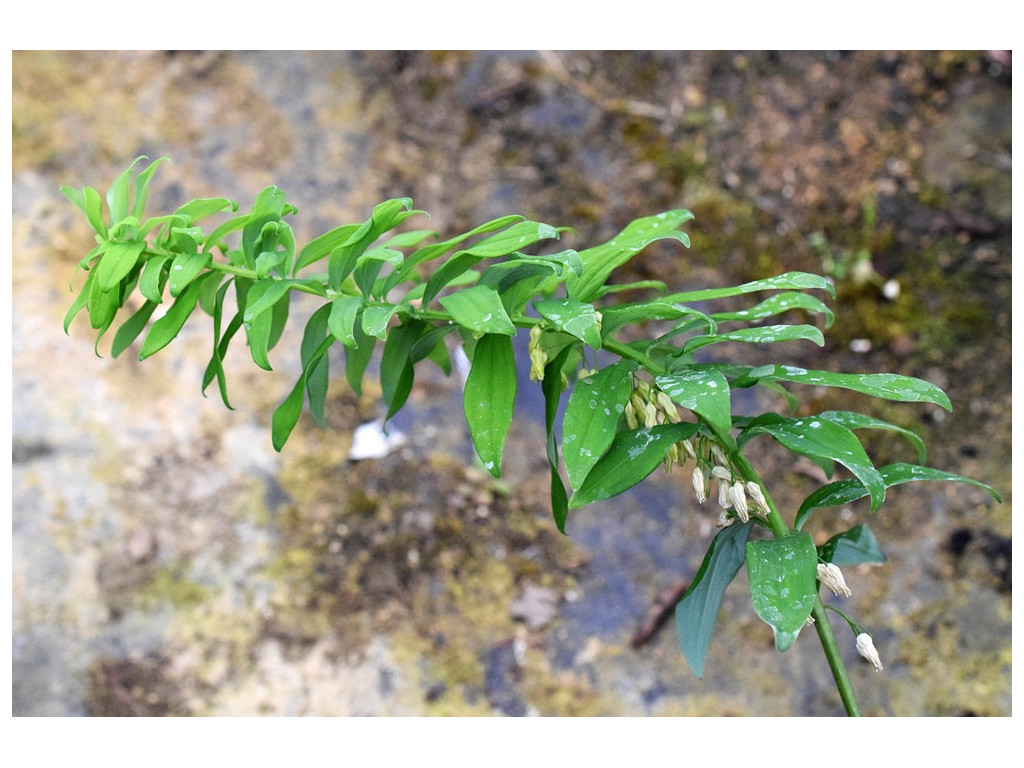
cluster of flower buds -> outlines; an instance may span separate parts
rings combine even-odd
[[[531,363],[530,378],[533,381],[542,381],[544,376],[544,369],[548,362],[548,358],[546,353],[540,343],[540,340],[543,330],[540,325],[534,325],[531,329],[528,350]]]
[[[728,526],[737,518],[742,522],[747,522],[752,514],[767,515],[769,510],[768,504],[759,484],[753,481],[744,482],[733,470],[727,455],[718,444],[706,436],[701,436],[697,443],[697,465],[693,471],[692,480],[694,489],[698,502],[703,504],[711,494],[711,483],[717,484],[717,499],[722,511],[718,521],[720,527]]]
[[[642,379],[634,377],[634,385],[630,398],[625,407],[624,415],[629,429],[650,428],[658,425],[678,423],[682,420],[678,412],[678,407],[664,391],[651,387],[649,383]],[[675,465],[683,466],[688,458],[696,458],[697,454],[690,440],[685,440],[671,446],[665,459],[665,465],[668,470]]]

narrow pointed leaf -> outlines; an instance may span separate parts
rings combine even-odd
[[[889,373],[857,374],[842,374],[781,365],[768,365],[752,369],[748,375],[753,379],[767,379],[792,382],[815,386],[828,386],[844,388],[884,399],[908,402],[929,402],[937,404],[951,412],[952,407],[948,398],[939,387],[921,379]]]
[[[221,337],[221,328],[224,300],[231,283],[230,279],[219,287],[215,297],[214,308],[212,313],[213,323],[213,348],[210,360],[204,373],[201,392],[205,398],[207,388],[214,378],[217,379],[219,391],[222,401],[227,408],[233,410],[228,397],[226,376],[223,365],[223,359],[230,341],[233,336],[242,325],[241,312],[237,312]]]
[[[363,304],[363,297],[349,296],[339,296],[332,299],[328,323],[329,328],[333,336],[345,346],[349,348],[356,348],[355,329],[356,317]]]
[[[817,549],[819,559],[825,563],[831,563],[838,566],[868,563],[885,563],[887,558],[879,546],[876,538],[867,525],[862,524],[853,527],[832,537]]]
[[[613,497],[629,489],[650,475],[664,459],[673,444],[693,436],[698,428],[698,423],[683,423],[658,425],[648,429],[619,432],[608,450],[588,473],[579,490],[570,498],[569,508],[574,509],[593,502]]]
[[[324,406],[329,380],[329,356],[319,351],[328,332],[328,317],[331,305],[324,305],[314,312],[307,322],[300,348],[300,359],[306,374],[306,389],[311,414],[319,426],[326,426]],[[318,362],[313,360],[313,354],[320,354]],[[332,343],[334,337],[330,336]]]
[[[383,347],[380,375],[383,399],[388,408],[385,423],[402,407],[410,394],[414,378],[414,366],[411,357],[411,351],[415,343],[426,329],[426,324],[420,321],[408,321],[392,329]]]
[[[745,328],[723,333],[698,336],[687,341],[683,348],[683,353],[689,353],[699,348],[711,344],[729,341],[760,344],[799,340],[809,340],[820,346],[824,346],[824,338],[820,330],[814,326],[808,325],[769,325],[750,328]]]
[[[164,163],[170,160],[165,156],[156,159],[135,177],[133,185],[133,206],[131,212],[137,219],[142,219],[147,201],[149,184],[158,169]]]
[[[130,346],[144,329],[158,304],[148,300],[130,318],[121,325],[114,337],[111,350],[111,357],[116,358],[126,349]]]
[[[880,506],[885,497],[885,483],[856,437],[850,430],[836,423],[820,417],[783,418],[773,414],[766,414],[752,420],[741,433],[740,444],[759,434],[769,434],[791,451],[814,458],[832,459],[847,467],[864,485],[870,494],[872,512]]]
[[[145,247],[145,242],[114,243],[110,242],[104,248],[103,255],[96,268],[99,289],[105,292],[113,290],[132,270],[136,265]]]
[[[777,650],[784,651],[790,647],[805,624],[814,605],[817,594],[816,576],[817,552],[810,536],[805,533],[796,533],[774,539],[747,542],[747,564],[752,604],[759,617],[773,628]]]
[[[768,290],[808,290],[813,289],[826,290],[834,299],[835,289],[831,280],[814,274],[801,272],[789,272],[778,276],[749,282],[741,285],[717,289],[710,289],[678,293],[663,297],[662,301],[683,303],[721,298]]]
[[[728,434],[732,428],[730,388],[727,379],[720,371],[712,369],[693,369],[674,375],[656,377],[655,382],[674,402],[691,411],[704,420],[719,434]]]
[[[693,218],[693,214],[687,210],[673,210],[633,221],[613,238],[605,244],[579,252],[583,265],[582,276],[570,275],[565,283],[568,296],[584,301],[591,301],[596,298],[612,272],[656,240],[668,238],[678,240],[688,248],[690,244],[688,235],[678,230],[679,226]]]
[[[355,345],[345,350],[346,362],[346,378],[353,391],[358,395],[362,395],[362,381],[367,367],[372,357],[377,339],[364,333],[361,326],[361,317],[357,314],[352,330]]]
[[[842,425],[851,430],[870,428],[891,431],[901,435],[916,448],[918,464],[924,464],[926,460],[926,447],[923,440],[915,433],[909,430],[879,419],[855,412],[845,411],[827,411],[819,414],[821,417]]]
[[[598,322],[594,306],[575,299],[552,299],[533,302],[533,306],[540,315],[551,323],[556,329],[573,335],[595,349],[601,349],[601,328]]]
[[[578,380],[568,400],[562,426],[562,438],[564,459],[571,487],[578,490],[593,467],[611,445],[616,435],[616,429],[632,391],[631,375],[638,367],[634,361],[623,360],[608,366],[587,377]]]
[[[181,254],[175,257],[171,264],[168,280],[168,287],[172,298],[177,296],[212,262],[212,255],[208,253],[193,253],[191,254]]]
[[[801,309],[806,311],[823,315],[825,319],[825,328],[830,327],[834,320],[834,312],[823,302],[811,294],[791,291],[787,291],[770,297],[748,309],[731,312],[714,313],[712,317],[717,321],[733,321],[756,322],[795,309]]]
[[[559,452],[554,427],[562,389],[563,367],[572,347],[567,347],[545,366],[542,387],[545,400],[545,421],[547,437],[547,455],[551,474],[550,493],[553,518],[559,531],[564,534],[568,510],[568,496],[559,471]]]
[[[272,443],[275,450],[280,452],[294,428],[301,413],[308,374],[313,366],[317,365],[330,346],[335,341],[333,337],[329,335],[311,355],[300,376],[290,393],[275,411],[272,417]]]
[[[847,504],[870,495],[860,479],[852,478],[834,482],[818,488],[803,501],[798,511],[795,521],[795,526],[799,531],[814,511],[822,508]],[[896,463],[880,467],[879,475],[886,488],[909,482],[929,480],[966,483],[984,489],[998,502],[1003,502],[1000,494],[992,487],[979,481],[956,474],[918,465],[902,463]]]
[[[500,297],[494,289],[481,285],[468,288],[441,298],[440,303],[451,315],[453,320],[461,326],[475,333],[494,334],[514,336],[517,331],[507,314]]]
[[[726,590],[735,577],[746,558],[746,544],[754,522],[736,523],[721,530],[712,541],[701,565],[690,586],[676,607],[675,616],[678,639],[685,658],[691,669],[698,678],[703,678],[706,654],[710,644]]]
[[[164,316],[153,323],[143,343],[139,360],[146,359],[160,350],[176,337],[195,307],[203,280],[207,278],[207,274],[192,282],[186,290],[175,301]]]
[[[495,477],[500,477],[500,467],[501,457],[511,424],[517,386],[514,353],[511,337],[503,334],[487,333],[478,340],[473,355],[472,366],[466,382],[464,397],[464,409],[474,447],[485,468]]]

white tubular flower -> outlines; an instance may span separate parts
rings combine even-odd
[[[728,515],[726,510],[722,510],[716,524],[718,528],[723,528],[732,525],[736,518]]]
[[[712,478],[722,482],[731,482],[732,478],[732,473],[724,466],[717,465],[712,468]]]
[[[718,504],[724,509],[728,509],[732,508],[733,504],[730,491],[730,485],[726,482],[718,482]]]
[[[842,595],[849,598],[852,594],[851,590],[847,586],[844,577],[839,567],[831,563],[824,564],[820,562],[817,566],[817,578],[835,595]]]
[[[707,496],[704,475],[699,465],[693,470],[692,481],[698,503],[702,504],[706,502]]]
[[[625,405],[625,416],[628,427],[632,430],[638,429],[639,424],[636,416],[636,412],[632,400]]]
[[[768,505],[761,488],[755,481],[749,481],[746,485],[746,489],[751,498],[752,504],[762,512],[768,514]]]
[[[745,523],[749,521],[749,516],[744,486],[742,482],[738,481],[730,487],[729,492],[735,510],[741,521]]]
[[[874,646],[871,636],[867,632],[862,632],[856,636],[856,648],[859,654],[872,663],[877,671],[883,671],[883,666],[877,651]]]
[[[659,424],[658,418],[660,413],[654,405],[654,404],[649,401],[645,403],[645,427],[649,429]]]
[[[723,465],[728,465],[729,461],[725,453],[717,443],[711,443],[711,451],[712,455],[718,464]]]
[[[684,449],[690,458],[697,459],[697,455],[692,442],[692,439],[688,439],[681,442],[683,443]]]

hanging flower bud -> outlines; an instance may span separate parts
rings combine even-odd
[[[632,401],[630,401],[626,404],[624,413],[627,425],[631,430],[637,429],[639,425],[638,422],[635,409]]]
[[[718,504],[724,509],[728,509],[732,508],[733,504],[730,491],[730,485],[726,482],[718,482]]]
[[[528,350],[531,362],[530,379],[534,381],[543,381],[544,369],[548,361],[547,355],[540,345],[540,339],[543,331],[540,325],[536,325],[531,328]]]
[[[847,586],[844,577],[839,567],[831,563],[819,563],[817,566],[817,577],[821,583],[831,590],[834,595],[842,595],[849,598],[852,594],[851,590]]]
[[[733,503],[733,507],[736,511],[741,521],[747,523],[749,519],[746,497],[743,483],[738,481],[730,487],[729,491],[730,497]]]
[[[750,496],[753,506],[763,513],[768,514],[769,510],[768,505],[761,488],[759,484],[753,481],[749,481],[746,486],[747,491]]]
[[[711,453],[717,463],[724,466],[728,466],[730,463],[725,453],[717,443],[711,443]]]
[[[698,503],[702,504],[706,502],[707,496],[704,473],[699,465],[693,470],[692,481]]]
[[[697,458],[697,454],[695,450],[691,439],[687,439],[682,442],[685,451],[689,457],[695,459]]]
[[[874,646],[871,636],[867,632],[862,632],[856,636],[856,648],[859,654],[872,663],[877,671],[883,671],[883,666],[877,651]]]
[[[735,520],[735,517],[729,515],[726,510],[723,509],[720,514],[716,524],[717,527],[722,528],[732,525]]]
[[[725,482],[731,482],[732,478],[731,472],[725,467],[716,465],[712,468],[712,472],[711,474],[713,479]]]

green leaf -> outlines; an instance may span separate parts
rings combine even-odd
[[[345,243],[360,228],[361,224],[346,224],[321,235],[309,242],[299,253],[295,268],[295,272],[312,263],[326,256],[332,251]]]
[[[373,249],[365,253],[358,258],[353,274],[355,281],[363,295],[367,297],[373,296],[374,284],[384,264],[390,264],[393,269],[401,266],[404,256],[401,251],[381,247]]]
[[[69,308],[65,316],[63,324],[64,331],[67,335],[70,324],[74,318],[87,304],[91,295],[92,286],[95,280],[95,270],[89,271],[89,273],[80,291]]]
[[[606,339],[617,330],[625,325],[656,320],[675,320],[696,312],[686,307],[678,306],[658,300],[617,306],[602,309],[602,334]]]
[[[111,217],[111,223],[115,224],[125,218],[130,212],[129,186],[133,176],[132,172],[134,168],[145,156],[136,157],[109,189],[107,195],[107,202]]]
[[[739,441],[741,446],[749,439],[759,434],[769,434],[791,451],[814,458],[819,457],[836,461],[848,468],[867,488],[871,497],[872,512],[881,505],[885,495],[885,484],[859,441],[851,431],[836,423],[820,417],[785,418],[769,413],[753,419],[741,433]]]
[[[354,349],[356,345],[355,332],[355,323],[358,312],[363,305],[363,297],[353,296],[339,296],[332,299],[330,315],[328,321],[328,326],[333,336],[345,346]]]
[[[664,282],[657,280],[641,280],[623,284],[603,285],[597,292],[595,298],[599,298],[608,295],[626,291],[651,289],[663,293],[667,292],[667,287]]]
[[[687,354],[697,349],[710,344],[731,341],[762,344],[796,340],[811,340],[819,346],[824,346],[824,339],[820,330],[814,326],[808,325],[792,325],[779,324],[740,329],[724,333],[704,335],[690,338],[683,347],[683,353]]]
[[[501,294],[516,285],[535,277],[545,277],[558,273],[560,265],[554,262],[531,258],[514,258],[507,261],[492,265],[484,272],[480,279],[480,284],[492,288]]]
[[[731,312],[714,313],[712,317],[717,321],[736,321],[755,322],[795,309],[802,309],[813,313],[822,314],[825,318],[825,328],[830,327],[834,320],[834,313],[826,304],[814,296],[809,294],[797,292],[784,292],[770,297],[748,309]]]
[[[165,315],[153,323],[143,343],[139,359],[144,360],[162,349],[176,337],[195,307],[203,281],[214,273],[210,272],[193,281],[185,291],[178,296]]]
[[[358,395],[362,395],[362,381],[367,367],[371,359],[377,341],[374,337],[368,336],[361,328],[361,317],[357,314],[352,330],[355,345],[345,350],[346,360],[346,378],[353,391]]]
[[[551,474],[550,491],[553,518],[559,531],[564,534],[568,510],[568,496],[559,472],[559,454],[554,429],[562,388],[563,376],[563,368],[572,348],[566,346],[557,356],[546,364],[542,384],[542,390],[545,400],[545,421],[547,437],[547,455]]]
[[[705,659],[726,590],[745,561],[747,540],[755,523],[751,521],[744,524],[735,523],[719,531],[711,543],[701,565],[690,586],[676,607],[675,615],[677,634],[684,656],[695,675],[702,679],[704,675]]]
[[[397,304],[386,306],[369,306],[364,309],[362,317],[362,328],[365,333],[383,340],[386,339],[388,324],[398,308]]]
[[[486,286],[474,286],[441,298],[440,303],[451,315],[453,320],[461,326],[475,333],[495,334],[514,336],[516,329],[506,312],[499,295],[495,290]]]
[[[607,243],[578,253],[584,263],[582,276],[571,275],[567,278],[566,289],[569,296],[584,301],[591,301],[598,296],[611,273],[653,242],[662,239],[676,239],[688,248],[690,244],[688,235],[677,228],[694,217],[689,210],[673,210],[633,221]]]
[[[311,414],[319,426],[326,426],[324,406],[329,380],[329,356],[319,351],[328,332],[328,316],[331,309],[331,305],[324,305],[314,312],[307,322],[300,348],[300,360],[306,375],[306,388]],[[313,354],[320,354],[319,361],[313,360]],[[332,335],[329,340],[335,341]]]
[[[884,399],[907,402],[929,402],[940,405],[948,411],[953,410],[949,400],[941,389],[927,381],[911,377],[886,373],[862,374],[842,374],[781,365],[767,365],[750,370],[748,376],[753,379],[767,379],[779,381],[786,381],[815,386],[828,386],[844,388]]]
[[[83,187],[83,209],[87,219],[92,227],[101,237],[106,238],[108,235],[108,230],[103,218],[103,203],[99,193],[93,187]]]
[[[427,282],[423,297],[424,306],[433,300],[439,292],[453,280],[485,258],[491,258],[508,255],[520,249],[544,239],[558,237],[558,231],[550,225],[532,221],[522,221],[464,250],[455,253],[431,275]]]
[[[501,229],[514,223],[524,221],[524,217],[517,215],[511,215],[498,218],[481,225],[469,231],[439,243],[431,244],[418,249],[407,258],[402,268],[388,278],[385,284],[384,295],[412,274],[414,268],[420,263],[439,257],[456,245],[473,236]]]
[[[818,557],[822,562],[834,564],[838,566],[866,563],[884,563],[888,560],[879,546],[876,538],[867,526],[863,524],[853,527],[832,537],[822,545],[817,548]]]
[[[148,196],[148,186],[157,169],[165,162],[170,160],[166,157],[160,157],[151,163],[135,177],[133,186],[134,196],[134,201],[131,213],[133,216],[141,220],[144,214],[146,204]]]
[[[717,434],[728,435],[732,429],[730,388],[727,379],[720,371],[713,369],[693,369],[674,375],[656,377],[655,382],[674,402],[691,411],[708,423]]]
[[[869,495],[863,483],[858,479],[852,478],[838,481],[822,486],[809,495],[800,506],[795,521],[795,526],[799,531],[814,511],[826,507],[844,505]],[[979,481],[952,473],[917,465],[902,463],[895,463],[879,468],[879,475],[886,488],[908,482],[929,480],[967,483],[984,489],[998,502],[1003,502],[1000,494],[992,487]]]
[[[909,430],[879,419],[855,412],[845,411],[827,411],[818,414],[822,417],[839,424],[851,430],[868,428],[885,430],[895,432],[906,438],[916,449],[919,464],[923,464],[926,460],[926,448],[922,439],[915,433]]]
[[[401,409],[410,394],[414,378],[414,366],[411,357],[411,351],[415,343],[423,334],[427,328],[427,324],[417,320],[409,320],[393,328],[384,344],[381,362],[380,377],[383,399],[388,408],[385,423]]]
[[[241,312],[237,312],[221,337],[221,326],[224,300],[231,283],[230,279],[220,286],[215,297],[213,313],[213,349],[210,360],[204,373],[201,391],[205,398],[205,391],[215,377],[218,382],[219,393],[226,408],[233,410],[228,398],[226,379],[223,362],[230,340],[242,325]]]
[[[552,299],[532,302],[535,310],[556,329],[570,334],[578,338],[585,343],[595,349],[601,349],[601,327],[598,322],[594,306],[575,299]]]
[[[277,306],[278,302],[283,302],[286,309],[292,281],[281,281],[267,278],[252,285],[247,294],[243,320],[252,358],[255,363],[266,370],[272,370],[267,354],[272,345],[271,341],[275,323],[274,313],[264,311]]]
[[[588,473],[581,486],[569,500],[569,508],[574,509],[593,502],[613,497],[629,489],[650,475],[664,459],[672,445],[693,436],[699,428],[697,423],[683,423],[660,425],[650,428],[618,432],[608,450]]]
[[[505,334],[487,333],[476,342],[470,373],[467,378],[464,395],[464,410],[471,437],[477,453],[484,466],[494,477],[500,477],[500,461],[511,423],[517,386],[514,352],[511,338]]]
[[[616,435],[616,429],[632,391],[632,374],[638,367],[634,361],[623,360],[606,367],[587,377],[578,379],[569,398],[563,418],[562,431],[564,459],[571,487],[578,490],[591,470],[612,443]]]
[[[262,279],[268,276],[274,269],[279,269],[286,260],[289,255],[283,251],[262,251],[256,259],[254,267],[257,279]],[[287,275],[287,269],[283,271]]]
[[[145,327],[158,304],[148,300],[130,318],[121,325],[114,337],[111,350],[111,357],[116,358],[135,340]]]
[[[259,252],[256,247],[257,241],[261,237],[266,224],[279,221],[284,214],[286,201],[285,194],[280,188],[272,185],[267,187],[259,193],[253,205],[252,210],[243,226],[242,241],[242,251],[246,264],[250,269],[254,268],[256,258]]]
[[[172,297],[178,296],[212,261],[212,255],[208,253],[194,253],[192,254],[181,254],[175,257],[171,264],[169,275],[169,291]]]
[[[139,291],[146,298],[155,303],[161,303],[163,298],[163,291],[166,280],[169,276],[169,272],[165,272],[165,268],[173,257],[169,255],[162,255],[148,259],[143,267],[139,281]]]
[[[323,356],[334,341],[333,336],[327,336],[310,356],[298,380],[287,397],[275,411],[272,417],[272,443],[275,450],[280,452],[294,428],[301,413],[308,376],[312,368],[318,364]]]
[[[683,303],[721,298],[768,290],[803,290],[818,289],[827,291],[834,299],[836,290],[831,280],[814,274],[801,272],[789,272],[775,277],[745,283],[741,285],[717,289],[710,289],[678,293],[662,298],[662,301]]]
[[[805,533],[794,533],[776,539],[747,542],[747,564],[752,604],[759,617],[773,628],[777,650],[784,651],[790,647],[805,624],[815,603],[817,593],[816,576],[817,552],[810,536]]]
[[[175,214],[185,217],[191,222],[196,222],[229,209],[233,212],[237,211],[239,205],[235,202],[224,198],[196,198],[176,209]]]
[[[102,256],[96,268],[99,290],[105,292],[112,291],[135,267],[146,245],[144,242],[138,242],[120,243],[108,242],[104,247]]]

